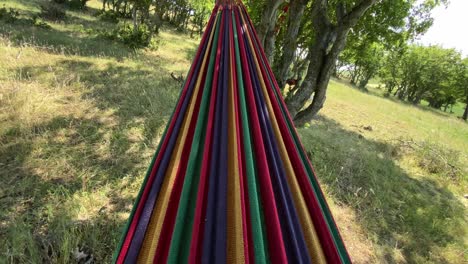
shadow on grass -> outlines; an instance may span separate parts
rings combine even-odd
[[[189,48],[185,49],[186,56],[185,57],[187,60],[192,61],[195,57],[198,47],[192,47],[194,48]]]
[[[97,33],[100,31],[111,31],[116,25],[101,21],[84,19],[80,14],[86,14],[91,15],[97,12],[95,9],[89,8],[83,11],[68,10],[67,16],[63,22],[57,22],[45,21],[53,24],[52,28],[46,29],[22,23],[6,23],[0,22],[0,35],[10,40],[16,46],[31,45],[42,49],[50,53],[54,53],[70,55],[77,55],[95,57],[112,57],[120,59],[135,54],[134,50],[120,43],[104,38]],[[36,14],[37,16],[37,11],[23,11],[22,14],[29,18]],[[35,2],[26,6],[39,8],[39,3]],[[57,28],[64,28],[60,30]]]
[[[56,54],[75,55],[95,57],[111,57],[119,59],[133,55],[135,51],[122,44],[97,36],[93,36],[86,33],[78,34],[74,34],[70,32],[53,29],[44,29],[30,26],[3,24],[5,25],[0,25],[0,35],[4,36],[16,46],[24,46],[22,45],[33,46],[42,49],[46,52]]]
[[[107,185],[114,186],[124,173],[137,173],[138,169],[123,156],[112,158],[103,158],[94,148],[98,142],[103,141],[103,133],[99,132],[103,124],[97,119],[81,119],[59,116],[46,123],[34,126],[27,132],[12,128],[0,137],[0,183],[1,187],[0,208],[0,232],[3,242],[0,258],[15,263],[74,263],[76,259],[72,252],[78,249],[93,255],[94,259],[100,262],[109,261],[119,234],[118,230],[124,223],[124,219],[116,217],[118,212],[103,212],[87,217],[88,212],[80,212],[81,205],[71,201],[78,195],[86,196],[88,192],[93,192]],[[31,165],[33,158],[35,162],[46,163],[37,166]],[[57,136],[66,130],[65,140]],[[90,168],[93,173],[86,173]]]
[[[0,194],[0,235],[7,240],[0,255],[15,262],[52,263],[74,261],[72,252],[77,248],[82,248],[86,252],[92,253],[96,263],[109,262],[121,235],[121,229],[127,220],[121,216],[128,213],[133,203],[136,185],[143,176],[150,162],[152,152],[156,149],[157,139],[163,130],[176,103],[181,85],[176,83],[164,69],[156,70],[135,65],[129,66],[119,63],[97,65],[89,61],[61,60],[52,66],[58,79],[65,79],[72,73],[79,74],[79,86],[83,88],[82,99],[100,109],[74,115],[58,115],[49,121],[25,128],[11,128],[0,136],[0,183],[2,187]],[[86,199],[87,195],[98,195],[102,192],[108,202],[95,214],[81,216],[80,205],[75,203]],[[18,75],[25,74],[32,80],[50,73],[49,66],[39,67],[23,67],[17,70]],[[50,87],[54,86],[53,77],[43,77],[50,80]],[[70,89],[77,86],[68,86],[60,89]]]
[[[429,178],[415,178],[410,176],[394,162],[398,159],[398,149],[391,145],[367,139],[356,133],[345,130],[337,123],[332,120],[321,118],[310,127],[300,129],[301,138],[317,171],[318,176],[322,183],[326,184],[328,192],[338,204],[343,204],[354,209],[360,223],[368,236],[378,247],[380,261],[391,263],[450,263],[454,260],[444,254],[446,248],[455,246],[455,250],[463,259],[464,215],[464,206],[450,191]]]
[[[119,130],[130,127],[142,125],[143,129],[144,145],[150,144],[154,139],[155,134],[163,128],[171,114],[176,102],[181,88],[179,83],[172,79],[169,72],[161,68],[157,69],[157,75],[153,69],[136,67],[134,68],[109,63],[102,69],[97,69],[84,62],[79,62],[71,60],[64,60],[58,63],[59,67],[64,69],[64,75],[68,72],[80,72],[80,80],[93,89],[85,93],[84,98],[93,100],[98,108],[115,110],[115,114],[119,119]]]

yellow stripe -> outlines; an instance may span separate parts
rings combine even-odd
[[[197,81],[193,94],[190,100],[189,108],[185,117],[181,128],[182,130],[176,142],[175,149],[171,157],[171,161],[167,169],[163,184],[159,195],[158,196],[155,208],[152,215],[139,256],[138,263],[152,263],[155,255],[159,240],[159,238],[169,202],[171,192],[174,186],[175,178],[180,162],[183,148],[186,143],[186,138],[188,133],[189,125],[193,116],[194,109],[202,77],[203,72],[208,56],[209,52],[206,51],[198,76],[196,77]],[[208,51],[210,50],[214,30],[212,30],[209,39],[207,50]],[[216,20],[218,19],[219,15],[218,12]]]
[[[227,263],[245,263],[245,258],[243,237],[241,199],[239,163],[239,155],[237,145],[237,135],[239,127],[236,126],[236,123],[234,93],[233,73],[235,69],[229,64],[230,72],[229,76],[228,103],[229,112],[228,129],[228,184],[227,231]],[[230,52],[230,61],[234,60]],[[230,46],[229,50],[235,48]]]
[[[309,253],[312,258],[312,263],[327,263],[321,247],[320,242],[308,210],[293,168],[291,163],[277,122],[274,113],[265,83],[264,82],[263,78],[259,78],[269,113],[271,117],[272,123],[280,150],[281,157],[284,163],[287,175],[287,179],[296,207],[300,220],[302,228],[307,245]],[[250,31],[245,31],[249,34],[248,41],[252,50],[255,49],[251,40]],[[256,54],[253,55],[256,56],[255,62],[258,72],[261,72],[258,60],[259,59]],[[241,12],[242,20],[246,23],[243,12]]]

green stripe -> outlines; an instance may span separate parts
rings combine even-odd
[[[203,155],[203,147],[205,143],[205,134],[212,84],[213,74],[215,62],[218,38],[219,26],[221,19],[219,19],[220,13],[218,13],[216,19],[216,25],[207,73],[200,107],[199,116],[196,126],[187,168],[179,206],[177,214],[176,221],[168,258],[168,263],[187,263],[189,255],[195,208],[196,206],[197,192]]]
[[[234,29],[235,54],[236,58],[236,64],[239,94],[242,125],[244,142],[243,142],[246,166],[246,170],[248,189],[248,193],[250,208],[251,223],[253,239],[253,244],[255,259],[255,263],[266,263],[268,250],[267,251],[265,240],[266,240],[264,223],[259,201],[258,185],[256,173],[254,165],[254,158],[252,154],[252,149],[250,133],[248,116],[242,75],[240,55],[238,41],[238,37],[235,23],[233,23]],[[235,22],[234,13],[232,13],[232,20]]]

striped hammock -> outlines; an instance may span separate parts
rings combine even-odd
[[[217,3],[214,8],[175,109],[151,164],[128,221],[123,237],[114,257],[115,263],[350,263],[350,260],[307,156],[302,146],[275,79],[245,8],[242,3]]]

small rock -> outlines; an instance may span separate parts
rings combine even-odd
[[[364,130],[373,131],[373,129],[370,125],[368,126],[364,126],[363,128]]]

